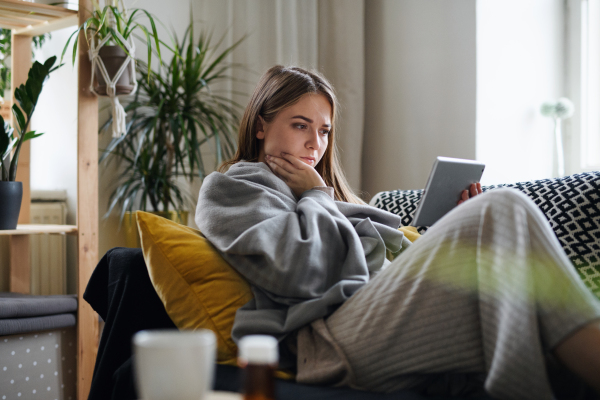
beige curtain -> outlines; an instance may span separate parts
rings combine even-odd
[[[338,142],[343,166],[352,187],[358,191],[360,187],[364,107],[364,0],[200,0],[194,3],[194,18],[203,22],[204,26],[214,29],[214,37],[226,36],[226,44],[231,44],[248,33],[248,38],[230,58],[231,62],[246,66],[235,70],[233,74],[236,80],[225,88],[238,103],[245,105],[261,73],[275,64],[296,65],[321,71],[332,83],[336,89],[341,104]]]

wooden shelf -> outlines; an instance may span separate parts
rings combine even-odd
[[[11,110],[12,104],[13,103],[5,100],[1,105],[0,103],[0,116],[2,116],[5,121],[11,121],[12,114]]]
[[[47,234],[73,234],[77,233],[77,226],[73,225],[56,225],[46,224],[42,225],[30,224],[24,224],[18,225],[16,230],[0,230],[0,236],[17,235],[24,235]]]
[[[23,201],[17,229],[10,231],[0,231],[0,235],[8,235],[10,244],[10,291],[28,293],[30,288],[29,234],[77,234],[78,294],[77,331],[78,335],[77,352],[77,399],[88,399],[99,341],[98,318],[96,313],[82,297],[90,277],[99,259],[98,248],[98,104],[96,96],[90,92],[91,68],[86,41],[81,33],[78,48],[77,153],[77,226],[59,225],[29,225],[30,186],[29,167],[30,158],[29,141],[21,149],[17,179],[23,182]],[[0,0],[0,28],[12,29],[12,88],[26,82],[28,72],[31,66],[31,47],[32,37],[55,30],[80,25],[90,17],[93,6],[93,0],[78,0],[79,12],[59,7],[27,2],[20,0]]]
[[[28,2],[21,0],[0,0],[0,28],[10,29],[14,30],[15,35],[35,36],[39,35],[78,24],[78,11],[67,9],[62,7]]]

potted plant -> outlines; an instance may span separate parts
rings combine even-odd
[[[75,36],[73,51],[73,65],[76,58],[79,32],[83,31],[91,49],[90,57],[93,57],[94,50],[98,47],[98,55],[106,69],[110,81],[116,76],[123,64],[129,61],[132,45],[132,37],[135,32],[143,33],[147,47],[147,58],[148,74],[151,69],[151,60],[154,46],[159,59],[162,63],[159,41],[153,16],[144,9],[132,9],[128,11],[125,7],[122,0],[110,0],[110,4],[102,8],[94,0],[94,8],[90,16],[69,38],[63,50],[61,60],[64,56],[71,39]],[[125,68],[116,84],[116,95],[123,95],[132,93],[135,88],[135,69],[132,64],[132,68]],[[106,80],[102,72],[102,66],[95,62],[93,74],[95,78],[92,84],[95,93],[102,96],[110,94],[108,88]],[[146,26],[138,22],[139,18],[145,16],[150,25],[151,33]],[[136,62],[132,57],[131,62]]]
[[[227,74],[233,65],[225,64],[225,57],[235,49],[244,38],[219,53],[211,47],[210,36],[203,33],[195,41],[192,21],[181,40],[174,39],[176,53],[169,64],[162,65],[157,72],[148,69],[140,62],[138,83],[139,89],[125,108],[128,119],[126,135],[113,139],[100,157],[100,161],[118,160],[122,168],[111,196],[106,218],[116,207],[120,208],[120,220],[125,223],[125,229],[135,231],[135,222],[130,215],[135,210],[151,211],[187,224],[187,213],[184,206],[193,202],[192,196],[177,182],[177,177],[184,177],[191,181],[196,177],[203,178],[207,169],[201,151],[201,146],[213,139],[216,165],[233,155],[236,145],[235,137],[239,119],[240,106],[215,92],[214,83],[231,79]],[[101,131],[110,125],[110,120],[101,127]],[[137,239],[137,232],[132,236]]]
[[[22,182],[15,182],[18,162],[21,148],[25,141],[38,137],[44,134],[27,130],[34,112],[44,84],[50,73],[61,66],[54,67],[57,57],[51,57],[42,64],[36,61],[29,70],[27,81],[15,89],[14,96],[19,105],[13,104],[12,111],[17,128],[15,136],[15,131],[0,115],[0,197],[2,201],[2,207],[0,207],[0,229],[16,229],[22,198]],[[9,156],[13,152],[12,157]]]

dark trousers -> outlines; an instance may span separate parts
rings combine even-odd
[[[113,248],[107,252],[98,264],[91,277],[83,297],[105,322],[100,342],[88,400],[106,400],[137,399],[134,384],[132,364],[132,337],[136,332],[146,329],[177,329],[169,317],[150,280],[141,249]]]

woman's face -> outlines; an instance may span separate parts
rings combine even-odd
[[[265,123],[262,117],[259,117],[257,136],[260,148],[259,162],[264,162],[267,155],[282,157],[282,153],[287,153],[299,159],[314,168],[321,159],[328,145],[328,137],[331,126],[332,107],[326,97],[321,94],[305,94],[293,105],[279,112],[270,123]]]

